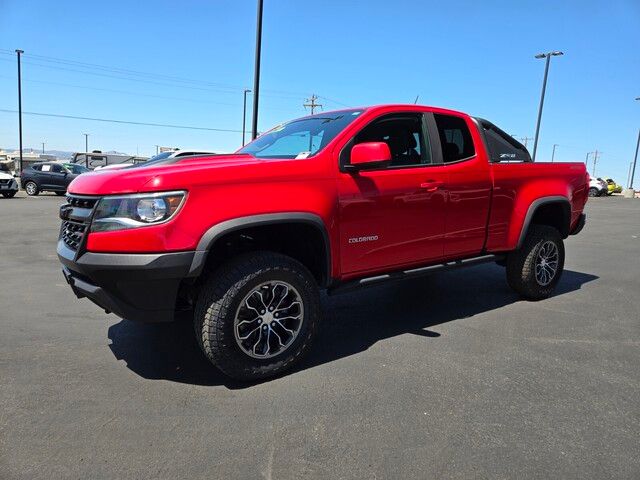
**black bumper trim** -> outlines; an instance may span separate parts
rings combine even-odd
[[[57,249],[58,256],[63,266],[63,275],[78,298],[85,297],[104,309],[126,319],[144,322],[168,322],[173,321],[178,290],[183,279],[188,277],[194,254],[194,251],[157,254],[118,254],[85,252],[75,258],[76,252],[68,247],[60,240]]]
[[[580,216],[576,225],[570,234],[572,235],[576,235],[581,232],[585,225],[586,221],[586,214],[582,213]]]

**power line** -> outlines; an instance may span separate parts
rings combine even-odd
[[[351,106],[338,101],[337,101],[325,96],[322,96],[318,95],[317,98],[326,100],[337,105],[342,106],[347,108],[351,108]]]
[[[126,124],[144,126],[162,127],[195,130],[199,130],[236,133],[241,133],[241,130],[226,129],[207,127],[190,126],[170,124],[152,123],[111,119],[77,116],[38,112],[27,112],[23,111],[22,114],[27,115],[49,117],[82,120],[94,121],[110,123]],[[0,109],[0,112],[7,113],[19,113],[15,110],[5,109]]]
[[[207,91],[219,91],[225,93],[233,93],[244,90],[244,86],[217,83],[201,80],[140,71],[71,60],[32,54],[28,54],[24,57],[33,58],[36,62],[29,60],[22,62],[41,67],[100,76],[160,85],[165,85],[182,88],[189,88]],[[265,90],[268,96],[286,98],[299,98],[303,93],[299,92],[272,90]],[[106,73],[93,72],[67,68],[69,66],[87,69],[99,70]],[[0,55],[13,56],[13,52],[0,48]],[[160,82],[154,79],[160,78],[172,83]],[[55,65],[45,65],[36,61],[52,63]],[[345,106],[339,102],[326,98],[334,103]],[[190,85],[175,85],[175,83],[185,83]],[[206,86],[211,88],[202,88],[194,85]],[[147,77],[145,79],[131,77]],[[11,61],[7,59],[0,60]],[[66,65],[64,67],[58,65]],[[107,74],[112,73],[116,75]]]
[[[200,103],[208,103],[229,106],[237,106],[231,103],[219,102],[203,99],[191,98],[175,97],[160,95],[148,94],[130,91],[111,89],[94,87],[58,82],[54,82],[39,80],[31,80],[23,79],[24,82],[50,85],[68,87],[90,90],[137,96],[171,100],[184,101]],[[0,75],[0,78],[13,79],[12,77]]]

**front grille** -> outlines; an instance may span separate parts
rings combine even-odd
[[[81,248],[85,234],[88,233],[93,211],[99,199],[98,197],[88,197],[72,195],[67,195],[67,204],[60,207],[60,215],[63,221],[61,226],[60,237],[66,246],[75,251]]]
[[[98,200],[98,198],[84,197],[80,197],[68,195],[67,200],[70,205],[74,207],[87,208],[93,208]]]
[[[11,180],[9,179],[0,179],[0,184],[8,184]]]
[[[67,246],[73,250],[77,250],[81,243],[87,228],[86,224],[81,223],[69,220],[65,220],[62,224],[61,231],[61,237],[64,242]]]

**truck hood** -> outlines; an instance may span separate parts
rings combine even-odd
[[[186,157],[171,163],[160,163],[156,165],[148,165],[142,164],[127,168],[111,170],[100,170],[80,175],[72,181],[68,188],[69,193],[83,195],[107,195],[188,189],[192,187],[235,182],[248,182],[263,181],[267,178],[290,176],[292,171],[300,171],[294,165],[300,165],[303,160],[263,160],[244,154]]]

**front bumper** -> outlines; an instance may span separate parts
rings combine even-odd
[[[17,181],[14,179],[6,183],[0,183],[0,193],[13,192],[17,192],[19,189]]]
[[[117,254],[84,252],[79,254],[67,246],[63,240],[58,240],[57,253],[63,268],[63,275],[78,298],[87,298],[105,310],[126,319],[143,322],[168,322],[173,320],[178,292],[181,282],[188,276],[194,255],[194,251],[157,254]]]

